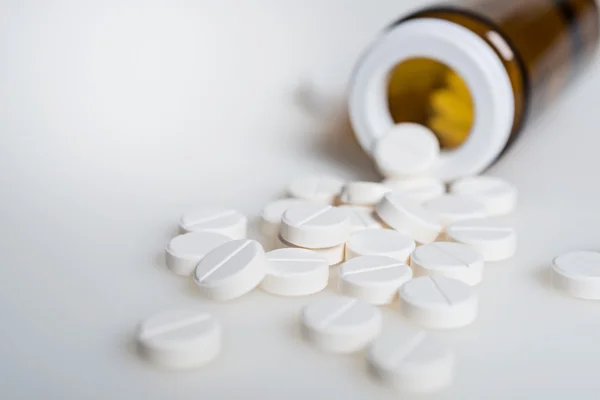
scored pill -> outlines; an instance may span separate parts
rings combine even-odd
[[[415,241],[407,235],[394,230],[384,229],[369,229],[352,234],[346,244],[346,260],[356,257],[367,255],[376,255],[387,256],[406,263],[416,246]]]
[[[247,231],[247,218],[243,215],[236,211],[228,209],[215,207],[207,207],[202,209],[198,209],[183,215],[180,221],[180,232],[185,233],[203,231],[219,233],[234,239],[242,239],[246,237]]]
[[[357,205],[360,206],[375,206],[389,190],[385,186],[380,183],[372,182],[351,182],[346,184],[340,197],[341,204]]]
[[[420,204],[443,195],[446,191],[446,186],[441,180],[431,177],[412,177],[414,178],[398,179],[385,179],[382,184],[392,191],[401,193],[409,197]]]
[[[450,188],[451,193],[470,197],[482,203],[486,208],[488,215],[495,216],[510,214],[516,206],[517,200],[517,191],[516,187],[503,179],[492,177],[476,176],[478,177],[470,177],[461,179],[453,183]]]
[[[342,244],[346,242],[351,232],[350,219],[348,213],[335,207],[325,205],[309,204],[294,207],[287,210],[283,215],[280,234],[282,239],[293,245],[313,249],[328,248]]]
[[[225,243],[231,241],[230,237],[218,233],[210,232],[193,232],[180,235],[171,240],[166,249],[166,263],[168,268],[172,271],[180,275],[187,276],[191,276],[196,268],[197,265],[208,252]]]
[[[272,251],[266,254],[266,275],[260,285],[262,289],[270,293],[285,296],[302,296],[316,293],[323,290],[327,286],[329,277],[329,263],[324,257],[310,250],[293,248],[285,248]]]
[[[370,208],[363,207],[359,206],[344,205],[337,208],[345,211],[349,214],[350,218],[351,231],[355,232],[367,229],[382,228],[382,224],[377,218],[374,211]]]
[[[420,246],[411,254],[411,266],[414,270],[416,276],[443,276],[459,280],[464,282],[471,286],[479,284],[483,280],[484,261],[483,257],[478,251],[471,247],[460,243],[444,242],[437,242]]]
[[[450,224],[446,229],[446,238],[451,241],[468,245],[474,248],[481,253],[486,262],[492,262],[505,260],[514,256],[517,248],[517,236],[514,228],[508,224],[488,218],[477,219],[461,221]]]
[[[444,195],[425,203],[424,206],[428,211],[437,216],[443,225],[447,225],[462,220],[479,218],[483,218],[487,216],[487,212],[485,206],[477,200],[464,196],[454,195],[448,194],[450,195]]]
[[[291,197],[304,200],[329,204],[333,204],[341,192],[345,182],[337,178],[324,176],[309,176],[293,181],[288,188],[288,193]]]
[[[341,244],[330,248],[316,249],[309,249],[313,252],[326,259],[330,266],[336,265],[343,261],[345,256],[345,244]],[[291,244],[282,239],[279,234],[276,238],[276,249],[289,248],[302,249],[299,247]]]

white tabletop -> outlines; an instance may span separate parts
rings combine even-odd
[[[294,178],[309,173],[327,173],[350,179],[377,179],[369,161],[349,137],[340,114],[344,87],[356,57],[380,29],[418,1],[397,1],[301,0],[106,1],[14,1],[4,1],[0,18],[0,245],[0,398],[5,399],[327,399],[391,399],[399,396],[368,379],[362,356],[325,356],[304,343],[296,333],[297,311],[308,299],[284,299],[258,291],[230,303],[214,303],[203,299],[190,281],[173,275],[164,267],[163,250],[181,213],[199,204],[226,205],[253,217]],[[437,335],[457,348],[457,376],[452,387],[431,399],[595,399],[599,390],[598,363],[600,356],[600,303],[569,298],[548,288],[546,271],[552,258],[563,251],[600,248],[599,132],[600,74],[591,74],[555,107],[544,124],[530,130],[492,172],[517,184],[521,199],[515,219],[520,237],[518,255],[511,261],[487,266],[484,283],[477,288],[482,307],[477,322],[469,328]],[[213,312],[225,327],[223,354],[209,367],[186,373],[164,373],[140,361],[132,348],[132,335],[139,320],[165,308],[191,306]],[[384,309],[386,331],[408,329],[396,306]]]

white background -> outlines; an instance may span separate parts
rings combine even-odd
[[[396,0],[287,0],[51,1],[3,0],[0,5],[0,390],[1,399],[307,399],[390,399],[399,397],[368,379],[361,356],[337,357],[320,354],[301,341],[294,330],[297,312],[307,299],[282,299],[257,291],[227,304],[214,304],[201,298],[191,283],[167,272],[161,255],[181,213],[198,204],[230,205],[253,217],[294,178],[311,172],[365,179],[378,178],[367,159],[349,137],[341,112],[347,80],[357,56],[382,27],[419,2]],[[600,388],[600,303],[571,299],[548,288],[545,272],[552,257],[566,250],[600,247],[599,130],[598,98],[600,74],[587,75],[549,114],[550,118],[530,131],[492,172],[517,184],[521,197],[516,217],[521,249],[513,261],[488,266],[485,281],[479,288],[481,316],[471,328],[439,335],[458,349],[457,376],[453,387],[431,399],[595,399]],[[225,341],[222,356],[208,368],[181,374],[161,372],[137,359],[130,342],[138,320],[157,311],[177,306],[194,306],[211,311],[224,323]],[[387,332],[408,327],[395,306],[384,311]]]

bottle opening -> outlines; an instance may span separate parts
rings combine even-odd
[[[472,98],[469,88],[461,76],[448,66],[432,59],[426,58],[413,58],[396,65],[389,75],[387,92],[390,113],[395,123],[411,122],[425,125],[435,133],[439,140],[442,149],[449,150],[455,149],[466,141],[472,129],[474,117],[474,107]]]

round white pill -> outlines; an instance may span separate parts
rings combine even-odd
[[[593,251],[576,251],[570,253],[564,254],[555,258],[552,263],[552,282],[554,287],[576,298],[595,300],[600,300],[600,253]]]
[[[453,279],[439,276],[435,277],[429,276],[412,279],[400,288],[399,293],[402,304],[402,310],[405,316],[414,322],[427,328],[440,329],[447,329],[463,327],[470,324],[476,319],[478,310],[478,300],[472,288],[463,282]]]
[[[416,202],[406,196],[399,193],[387,193],[381,202],[377,205],[376,210],[377,215],[388,225],[397,230],[406,233],[419,243],[429,243],[434,241],[438,236],[442,230],[442,226],[438,219]]]
[[[266,271],[264,250],[260,244],[253,240],[235,240],[222,245],[208,253],[199,263],[194,274],[194,280],[204,295],[215,300],[229,300],[242,296],[257,287],[264,277]]]
[[[262,289],[270,293],[283,296],[300,296],[313,294],[325,289],[328,283],[329,275],[329,263],[324,257],[310,250],[293,248],[285,248],[272,251],[266,254],[266,275],[260,285]]]
[[[451,384],[454,378],[455,360],[454,352],[444,344],[422,330],[418,332],[395,332],[379,338],[370,346],[366,358],[370,372],[379,380],[399,390],[415,393],[433,393],[445,388]]]
[[[275,237],[279,232],[281,220],[285,211],[293,207],[307,203],[305,200],[295,199],[282,199],[270,203],[263,208],[260,215],[261,217],[261,233],[267,237]]]
[[[211,251],[215,248],[232,240],[227,236],[212,232],[192,232],[187,234],[179,235],[171,240],[166,249],[166,263],[168,268],[177,274],[185,276],[191,276],[196,268],[197,265],[207,253]]]
[[[338,207],[341,210],[348,212],[350,219],[351,231],[355,232],[367,229],[382,228],[382,225],[380,221],[376,216],[374,211],[370,208],[359,206],[354,206],[345,205]]]
[[[407,196],[420,203],[423,203],[438,197],[446,193],[446,188],[445,183],[438,179],[431,177],[413,177],[415,178],[397,179],[385,179],[382,184],[392,191],[402,193]]]
[[[344,261],[345,253],[345,244],[341,244],[330,248],[318,249],[309,249],[313,252],[326,259],[330,266],[336,265]],[[295,248],[299,249],[300,247],[288,243],[284,240],[278,235],[276,239],[277,240],[276,247],[277,249],[286,248]]]
[[[310,176],[296,180],[289,185],[288,190],[288,194],[292,197],[309,201],[329,204],[333,204],[341,193],[342,190],[345,183],[343,180],[333,177],[321,176]]]
[[[486,206],[487,215],[494,216],[510,214],[514,210],[517,200],[517,191],[516,187],[503,179],[491,177],[478,176],[460,179],[451,185],[450,190],[452,193],[473,198]]]
[[[382,317],[380,311],[375,307],[358,299],[340,296],[335,296],[316,300],[308,304],[301,312],[301,317],[304,336],[317,347],[324,351],[334,353],[350,353],[358,351],[364,348],[380,334],[382,327]]]
[[[284,214],[282,218],[280,236],[287,242],[297,246],[313,249],[327,248],[339,245],[346,242],[351,232],[350,217],[348,213],[335,207],[326,205],[310,204],[305,204],[288,209]]]
[[[476,200],[465,196],[451,195],[444,195],[424,203],[424,206],[428,211],[437,216],[443,225],[447,225],[454,222],[468,219],[483,218],[487,216],[487,212],[485,206]]]
[[[439,157],[440,151],[439,143],[434,133],[423,125],[411,123],[396,124],[389,133],[377,141],[374,151],[374,157],[378,167],[382,174],[388,177],[403,177],[423,173],[432,167]]]
[[[394,230],[384,229],[369,229],[358,232],[352,234],[346,244],[346,259],[348,260],[352,258],[367,255],[376,255],[387,256],[406,263],[416,246],[415,241],[410,237],[404,234]]]
[[[372,304],[379,305],[390,304],[394,299],[398,290],[401,286],[412,278],[412,271],[410,267],[404,263],[392,258],[384,256],[369,255],[355,258],[342,264],[339,271],[339,289],[342,294],[358,298]]]
[[[207,207],[187,213],[181,217],[180,224],[180,229],[182,233],[205,231],[219,233],[234,239],[242,239],[246,237],[247,231],[247,218],[237,211],[223,208]]]
[[[344,186],[340,199],[341,203],[344,204],[364,206],[375,206],[389,190],[389,189],[380,183],[372,182],[350,182]]]
[[[491,262],[505,260],[513,257],[516,252],[517,246],[517,238],[515,230],[512,226],[502,222],[487,218],[483,219],[478,219],[461,221],[453,223],[446,228],[446,235],[447,239],[454,242],[461,243],[471,246],[483,255],[485,262]]]
[[[187,369],[201,366],[216,358],[221,348],[221,326],[209,313],[190,310],[173,310],[160,313],[147,319],[140,324],[137,333],[138,348],[142,356],[149,361],[160,366],[173,369]]]
[[[483,280],[484,261],[483,256],[473,248],[464,244],[448,242],[436,242],[418,247],[411,255],[411,264],[416,276],[442,276],[455,279],[463,282],[471,286],[479,284]]]

